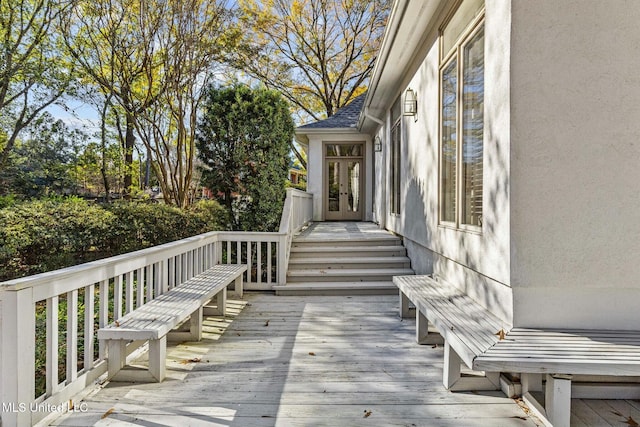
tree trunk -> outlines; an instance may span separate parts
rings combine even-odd
[[[125,168],[123,181],[124,187],[124,196],[127,200],[131,198],[131,191],[133,183],[132,177],[133,157],[133,152],[135,141],[134,131],[135,127],[134,117],[132,113],[128,112],[126,114],[125,146],[124,159]]]
[[[233,211],[231,192],[230,190],[226,190],[225,193],[224,198],[225,196],[224,204],[226,208],[229,215],[229,219],[231,223],[232,229],[234,231],[238,229],[238,226],[235,220],[235,217]]]
[[[105,101],[101,114],[101,146],[102,156],[101,167],[100,169],[103,181],[105,193],[105,202],[108,203],[110,202],[110,187],[108,179],[107,168],[107,144],[106,123],[107,111],[110,105],[110,101],[111,95]]]

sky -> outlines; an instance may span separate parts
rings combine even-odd
[[[52,105],[46,110],[56,118],[61,120],[71,128],[84,130],[88,135],[92,137],[94,133],[100,131],[100,122],[98,112],[89,104],[73,99],[66,99],[62,101],[68,106],[67,110],[57,105]]]

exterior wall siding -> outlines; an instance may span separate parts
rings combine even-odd
[[[439,52],[437,31],[428,36],[402,89],[411,88],[417,92],[418,106],[417,120],[410,116],[402,118],[402,201],[401,215],[389,214],[388,192],[377,191],[378,196],[384,199],[384,225],[390,230],[404,237],[415,269],[419,273],[434,273],[450,284],[463,289],[494,313],[511,324],[513,314],[510,281],[510,214],[509,209],[510,189],[509,176],[510,130],[509,125],[510,101],[509,92],[510,2],[501,0],[486,0],[485,43],[486,48],[484,166],[483,178],[485,194],[483,204],[484,216],[482,234],[441,227],[438,220],[439,182]],[[389,171],[388,156],[389,142],[388,125],[383,132],[386,141],[385,152],[375,157],[382,164],[376,165],[379,170]],[[388,176],[381,179],[389,186]]]
[[[640,30],[640,9],[635,1],[555,0],[513,0],[512,10],[511,79],[511,283],[514,289],[515,321],[518,325],[616,329],[639,329],[640,315],[637,306],[640,294],[640,119]]]

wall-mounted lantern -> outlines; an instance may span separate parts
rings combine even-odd
[[[374,151],[377,152],[381,152],[382,150],[382,141],[380,137],[379,136],[375,136],[374,143]]]
[[[415,116],[417,113],[417,103],[416,94],[410,87],[405,92],[403,106],[403,116]]]

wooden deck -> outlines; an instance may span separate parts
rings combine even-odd
[[[368,222],[315,222],[298,234],[295,239],[302,242],[311,240],[314,241],[323,240],[332,241],[366,239],[396,239],[389,231],[379,228],[376,224]]]
[[[443,348],[416,345],[414,339],[415,320],[400,320],[398,316],[398,298],[393,296],[315,297],[277,297],[271,294],[246,294],[244,300],[228,300],[228,318],[209,317],[205,322],[204,340],[197,343],[185,343],[168,348],[167,379],[161,384],[108,383],[74,406],[87,412],[77,412],[60,417],[51,425],[72,426],[240,426],[534,426],[538,424],[517,403],[498,392],[452,393],[445,390],[441,383]]]

